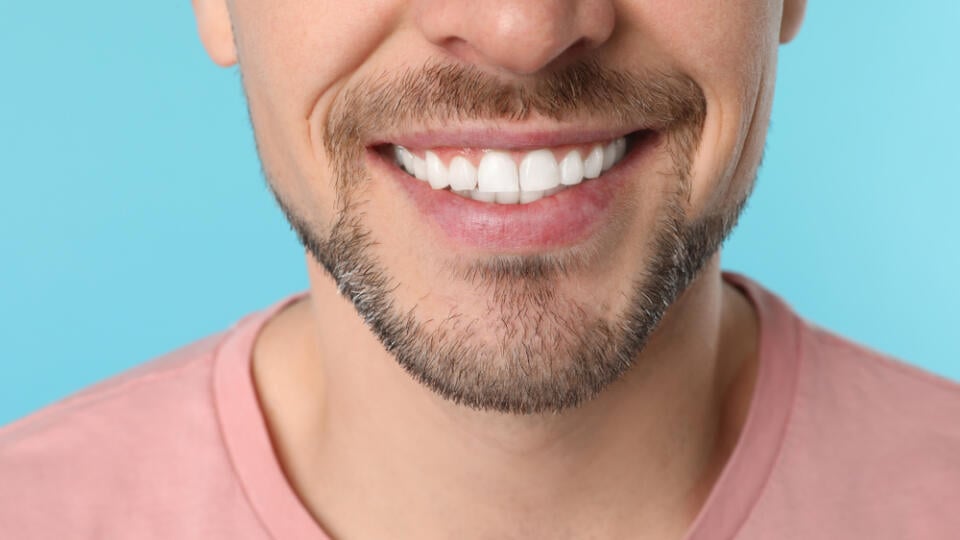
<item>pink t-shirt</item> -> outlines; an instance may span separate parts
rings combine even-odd
[[[279,539],[320,540],[328,537],[301,503],[277,463],[254,389],[250,366],[252,344],[264,321],[299,295],[247,317],[229,329],[93,387],[0,430],[0,539],[194,539],[215,540]],[[690,540],[896,539],[953,540],[960,538],[960,385],[854,345],[798,318],[781,300],[744,277],[728,274],[725,278],[745,290],[759,312],[761,333],[758,377],[746,423],[732,455],[685,539]]]

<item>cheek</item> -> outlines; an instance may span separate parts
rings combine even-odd
[[[315,117],[322,117],[337,91],[383,42],[396,23],[399,3],[394,0],[307,1],[299,0],[235,0],[231,9],[243,81],[261,159],[274,184],[286,195],[300,201],[332,207],[334,198],[327,160],[323,154]]]
[[[770,98],[775,70],[777,40],[779,33],[779,13],[775,2],[764,0],[728,0],[720,10],[715,1],[695,0],[680,2],[669,0],[655,0],[644,4],[642,18],[637,24],[651,34],[651,40],[659,44],[673,63],[672,67],[687,73],[703,87],[709,105],[700,147],[694,163],[691,195],[687,212],[692,215],[698,215],[729,204],[740,197],[751,181],[761,156],[770,106]]]
[[[310,1],[295,0],[237,0],[233,14],[244,77],[255,79],[266,99],[282,98],[284,108],[298,109],[301,116],[324,94],[369,58],[374,49],[380,46],[396,24],[399,13],[399,3],[394,0]]]

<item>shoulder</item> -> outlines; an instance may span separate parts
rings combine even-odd
[[[817,327],[810,327],[806,341],[805,368],[800,388],[805,394],[805,412],[798,419],[808,421],[807,428],[824,435],[822,446],[832,446],[837,457],[847,461],[849,469],[865,476],[879,475],[874,483],[909,490],[892,492],[890,496],[903,497],[909,492],[913,500],[924,499],[933,507],[940,497],[960,498],[960,384],[887,355],[876,352]]]
[[[960,459],[960,384],[938,375],[853,342],[824,329],[808,323],[802,323],[802,376],[799,388],[807,399],[804,407],[812,414],[830,414],[835,420],[829,424],[840,424],[847,428],[859,427],[851,433],[864,437],[864,441],[922,445],[914,449],[931,453],[944,448],[941,443],[952,447],[951,459]],[[903,438],[912,434],[911,441]]]
[[[171,404],[167,401],[188,402],[197,399],[203,393],[197,391],[209,374],[214,353],[224,336],[220,333],[210,336],[138,366],[128,371],[96,384],[0,429],[0,456],[8,456],[21,445],[40,438],[52,442],[61,437],[70,437],[82,434],[93,434],[99,431],[116,429],[116,425],[101,421],[108,418],[116,422],[136,413],[148,413],[148,409]],[[167,390],[173,385],[177,386],[176,399]]]
[[[777,463],[755,516],[766,522],[793,530],[786,538],[841,537],[901,538],[947,538],[960,527],[960,517],[954,505],[960,498],[960,385],[949,380],[853,342],[798,318],[800,365],[794,406]]]
[[[105,523],[117,522],[136,530],[135,520],[153,520],[148,509],[162,512],[169,502],[192,492],[186,488],[213,476],[228,477],[218,428],[212,389],[213,360],[227,333],[219,333],[174,351],[45,408],[0,430],[0,537],[36,538],[73,537],[81,531],[97,531],[96,536],[111,530]],[[218,487],[224,496],[237,488],[228,483]],[[202,492],[194,491],[191,495],[202,496]]]

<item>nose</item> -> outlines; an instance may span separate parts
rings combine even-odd
[[[489,67],[519,75],[533,74],[562,59],[572,57],[600,46],[610,38],[615,24],[615,10],[610,0],[416,0],[415,19],[422,33],[429,41],[465,62]]]

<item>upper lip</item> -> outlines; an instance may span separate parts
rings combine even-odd
[[[435,148],[439,147],[484,148],[511,150],[521,150],[609,141],[638,131],[657,128],[642,126],[623,128],[609,128],[593,129],[574,126],[561,126],[557,127],[535,126],[498,125],[493,122],[484,125],[413,129],[402,133],[382,133],[368,143],[370,147],[388,144],[393,144],[410,148]]]

